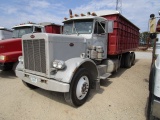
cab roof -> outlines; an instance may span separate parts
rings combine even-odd
[[[82,20],[87,19],[94,19],[98,21],[106,21],[108,19],[98,16],[87,15],[85,16],[81,16],[75,17],[75,16],[71,18],[66,19],[68,20],[63,21],[63,23],[68,21],[77,20],[84,19]]]
[[[10,32],[14,31],[13,30],[3,27],[0,27],[0,30],[12,31]]]
[[[43,25],[33,24],[28,23],[26,24],[22,24],[14,26],[13,27],[12,29],[23,27],[30,26],[37,26],[37,27],[39,26],[43,27]]]

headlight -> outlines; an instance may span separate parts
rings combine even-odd
[[[0,60],[6,60],[8,58],[6,56],[2,55],[0,55]]]
[[[19,56],[18,61],[22,63],[23,63],[24,59],[23,60],[23,56]]]
[[[60,60],[55,60],[53,63],[53,67],[59,69],[63,69],[65,66],[65,62]]]

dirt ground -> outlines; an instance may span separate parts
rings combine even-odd
[[[136,60],[136,64],[129,69],[119,69],[119,71],[106,80],[101,81],[101,86],[100,90],[96,91],[97,90],[92,90],[88,100],[82,107],[76,108],[69,106],[65,101],[62,93],[52,92],[41,89],[31,90],[23,85],[20,79],[15,76],[13,72],[9,71],[0,71],[0,120],[145,120],[148,94],[148,82],[151,60],[151,52],[147,53],[137,52],[136,54],[137,58]]]

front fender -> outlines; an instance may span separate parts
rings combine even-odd
[[[1,53],[0,55],[6,56],[6,60],[0,60],[0,62],[6,63],[7,62],[17,62],[18,61],[18,57],[22,55],[22,51],[13,51],[15,52],[11,52]]]
[[[88,68],[92,75],[93,71],[94,73],[93,78],[96,79],[98,75],[98,71],[96,65],[91,59],[85,58],[86,59],[80,58],[74,58],[70,59],[66,61],[65,60],[66,68],[66,69],[62,71],[60,69],[55,75],[55,79],[58,78],[58,79],[60,78],[62,82],[69,83],[70,83],[75,73],[78,69],[78,68],[83,67],[84,67]],[[94,68],[94,71],[90,69]]]

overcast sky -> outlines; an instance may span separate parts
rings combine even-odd
[[[115,10],[116,4],[116,0],[1,0],[0,5],[0,26],[3,27],[12,28],[12,26],[29,21],[38,23],[41,22],[49,22],[61,24],[64,19],[64,17],[68,17],[68,9],[72,9],[73,13],[76,14],[84,13],[102,10]],[[148,29],[148,20],[151,13],[157,14],[155,15],[158,16],[158,12],[160,9],[160,0],[122,0],[122,15],[124,16],[141,29],[140,33],[141,32],[149,30]]]

